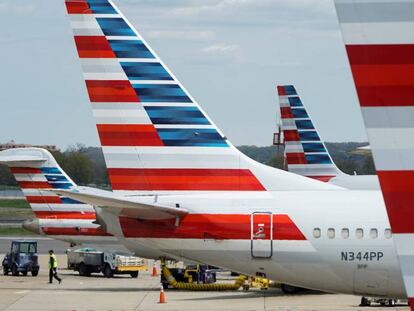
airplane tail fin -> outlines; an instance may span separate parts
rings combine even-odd
[[[410,300],[411,310],[414,310],[414,240],[414,147],[413,143],[414,123],[414,34],[413,30],[414,20],[414,1],[392,1],[334,0],[349,61],[374,159],[392,230],[395,245],[399,259],[407,293]]]
[[[233,146],[141,36],[114,5],[110,0],[66,0],[66,6],[74,36],[74,40],[83,70],[85,81],[106,163],[113,191],[131,191],[142,194],[199,191],[257,191],[289,189],[318,189],[327,187],[300,177],[259,164],[243,155]]]
[[[7,165],[10,169],[23,192],[34,213],[38,219],[76,219],[80,220],[95,219],[95,213],[92,206],[64,197],[57,195],[48,190],[65,190],[72,189],[76,185],[64,171],[60,167],[50,152],[40,148],[17,148],[5,150],[0,152],[0,164]]]
[[[285,159],[289,171],[298,174],[326,182],[342,173],[335,165],[326,147],[313,123],[311,118],[293,85],[277,86],[279,98],[281,119],[282,123],[282,130],[284,138],[285,152]]]

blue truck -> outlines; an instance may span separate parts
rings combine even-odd
[[[25,277],[30,271],[32,276],[37,276],[39,271],[38,257],[37,252],[37,241],[17,240],[13,240],[11,246],[11,250],[5,256],[2,263],[3,269],[3,274],[7,276],[10,272],[14,276],[18,276],[21,272]]]

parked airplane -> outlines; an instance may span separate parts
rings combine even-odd
[[[327,291],[393,297],[405,297],[405,291],[382,196],[379,191],[353,191],[260,164],[241,154],[217,128],[139,34],[109,0],[67,0],[66,4],[92,107],[112,186],[114,192],[78,187],[72,190],[54,190],[59,194],[100,207],[97,211],[99,223],[142,256],[142,247],[161,251],[169,257],[204,262],[249,275],[259,274],[288,284]]]
[[[376,190],[380,189],[378,178],[376,175],[349,175],[342,172],[334,163],[311,118],[293,85],[277,86],[279,98],[281,118],[281,129],[283,133],[285,152],[285,158],[288,170],[291,172],[337,185],[348,189],[361,190]]]
[[[413,64],[414,58],[414,34],[412,26],[414,21],[414,0],[396,1],[336,0],[335,4],[361,108],[389,217],[394,236],[394,241],[412,310],[414,310],[414,237],[413,209],[414,203],[414,165],[413,155],[414,101]]]
[[[9,166],[11,171],[23,192],[36,218],[23,224],[24,228],[38,234],[43,234],[59,240],[67,241],[74,244],[110,244],[119,243],[116,238],[102,230],[99,225],[94,223],[96,219],[96,214],[94,208],[90,205],[69,198],[63,197],[47,191],[51,189],[70,189],[77,186],[60,167],[50,152],[46,150],[38,148],[17,148],[1,151],[0,154],[0,163]]]

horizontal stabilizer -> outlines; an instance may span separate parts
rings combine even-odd
[[[9,166],[13,166],[19,163],[42,163],[46,161],[47,161],[47,159],[43,157],[39,156],[21,155],[22,156],[16,155],[4,155],[4,156],[0,154],[0,164],[4,164]]]
[[[97,207],[106,208],[111,212],[119,216],[134,218],[151,220],[166,219],[171,219],[184,216],[189,212],[181,208],[161,206],[154,204],[139,202],[123,197],[118,196],[112,192],[84,187],[80,187],[73,190],[53,190],[54,193],[79,201],[90,204]]]

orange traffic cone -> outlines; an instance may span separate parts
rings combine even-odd
[[[163,285],[161,282],[160,292],[160,296],[159,303],[163,303],[167,302],[165,300],[165,295]]]
[[[154,260],[152,271],[151,277],[152,276],[153,277],[157,277],[157,270],[156,265]]]

